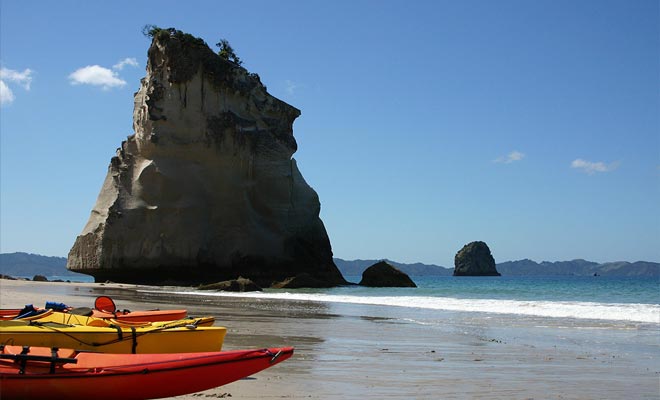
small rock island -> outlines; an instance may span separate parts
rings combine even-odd
[[[270,95],[257,74],[248,72],[224,40],[219,53],[212,51],[203,40],[177,30],[152,27],[148,33],[152,38],[145,75],[134,98],[133,133],[123,142],[110,163],[107,175],[89,220],[69,252],[67,266],[69,270],[94,276],[97,281],[157,284],[161,283],[192,284],[211,283],[245,277],[263,287],[302,275],[307,286],[326,287],[347,284],[333,261],[330,241],[320,217],[319,196],[305,181],[292,156],[297,149],[292,123],[301,114],[298,109]]]
[[[476,241],[467,244],[455,255],[455,266],[453,276],[500,276],[500,274],[496,269],[495,261],[487,244],[481,241]]]

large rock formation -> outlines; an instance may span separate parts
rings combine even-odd
[[[359,285],[370,287],[417,287],[410,277],[406,274],[385,261],[381,261],[364,270]]]
[[[68,254],[67,269],[91,275],[101,281],[144,283],[175,282],[183,284],[197,284],[246,277],[263,287],[305,272],[327,287],[346,283],[333,262],[330,242],[319,215],[320,203],[316,192],[305,182],[292,156],[297,147],[291,126],[301,111],[268,94],[257,75],[214,53],[201,39],[170,29],[155,31],[148,53],[147,73],[134,97],[133,134],[124,141],[111,161],[108,173],[89,220]]]
[[[487,244],[481,241],[476,241],[465,245],[455,256],[455,263],[454,276],[500,276],[496,269],[495,261]]]

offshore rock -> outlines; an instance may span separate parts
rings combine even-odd
[[[417,287],[410,277],[406,274],[385,261],[381,261],[367,268],[363,273],[359,285],[370,287]]]
[[[500,276],[496,269],[496,264],[489,248],[485,242],[480,241],[476,241],[465,245],[462,249],[458,251],[455,257],[455,261],[454,276]]]
[[[183,284],[201,284],[246,277],[263,287],[305,272],[328,287],[347,283],[333,262],[330,242],[319,215],[320,203],[317,194],[305,181],[292,157],[297,148],[292,126],[300,111],[267,93],[258,76],[213,52],[201,39],[170,29],[156,33],[148,52],[147,73],[134,97],[133,134],[124,141],[111,161],[106,178],[88,222],[70,250],[67,262],[68,270],[92,275],[98,281],[158,284],[165,281]]]

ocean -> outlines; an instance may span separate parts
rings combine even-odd
[[[348,286],[328,289],[266,290],[254,293],[223,293],[203,291],[190,292],[190,288],[177,288],[176,293],[191,293],[201,296],[224,296],[290,300],[359,305],[370,305],[425,310],[439,310],[516,316],[523,316],[619,322],[660,324],[660,278],[644,277],[563,276],[531,277],[514,276],[493,277],[412,276],[418,288],[371,288],[359,286]],[[53,276],[47,278],[85,282],[93,282],[93,278],[85,275],[73,276]],[[359,282],[360,276],[346,276],[348,282]]]
[[[660,278],[558,276],[544,277],[445,277],[412,277],[418,288],[372,288],[357,286],[349,286],[327,289],[267,290],[262,292],[240,293],[230,293],[199,291],[190,291],[182,287],[176,291],[201,296],[224,296],[305,301],[340,304],[369,305],[407,309],[421,311],[433,316],[432,311],[449,311],[485,314],[491,316],[520,316],[553,318],[578,321],[599,321],[614,324],[660,324]],[[347,281],[358,281],[359,277],[348,276]]]

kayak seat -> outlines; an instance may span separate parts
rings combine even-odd
[[[92,308],[86,307],[79,307],[71,309],[68,312],[71,314],[79,315],[84,316],[92,316],[93,312]]]
[[[116,311],[116,306],[114,302],[110,297],[106,296],[98,296],[95,301],[94,306],[97,310],[110,313],[115,313]]]

